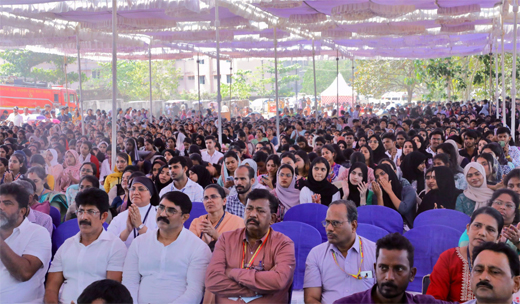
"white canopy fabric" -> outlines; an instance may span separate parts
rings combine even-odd
[[[337,50],[342,57],[369,58],[434,58],[458,55],[489,54],[494,48],[493,43],[504,40],[506,52],[512,51],[513,14],[511,0],[313,0],[307,1],[291,0],[118,0],[118,54],[119,58],[146,59],[145,53],[151,48],[153,59],[178,59],[200,54],[215,56],[215,1],[219,3],[221,52],[223,58],[274,57],[274,41],[273,29],[277,27],[278,47],[278,57],[312,57],[312,41],[316,44],[315,55],[335,56]],[[111,1],[103,0],[2,0],[0,6],[0,48],[17,48],[30,46],[37,50],[73,55],[76,51],[76,35],[80,40],[81,52],[84,57],[110,58],[111,46]]]
[[[352,100],[353,88],[347,84],[340,72],[336,78],[328,88],[324,90],[321,94],[321,104],[324,105],[330,104],[334,104],[338,101],[340,104],[347,103],[352,104],[356,102],[356,98],[354,95],[354,100]],[[339,90],[337,89],[339,84]],[[355,90],[354,93],[355,96]]]

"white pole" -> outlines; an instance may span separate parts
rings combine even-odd
[[[495,83],[495,95],[494,97],[496,106],[495,111],[496,117],[498,120],[499,116],[499,112],[498,114],[499,106],[498,99],[499,95],[498,90],[499,86],[498,84],[499,80],[498,76],[499,72],[498,67],[498,39],[499,38],[495,37]]]
[[[150,111],[149,120],[151,124],[153,121],[153,111],[152,92],[152,67],[151,60],[152,56],[151,51],[151,43],[150,41],[149,54],[149,89],[150,107]]]
[[[274,56],[275,62],[274,60],[275,68],[275,91],[276,111],[276,123],[277,137],[280,145],[280,135],[279,122],[280,118],[279,114],[279,107],[278,86],[278,78],[277,49],[277,29],[275,26],[274,31]]]
[[[351,109],[354,105],[354,97],[355,99],[354,86],[355,77],[354,73],[355,67],[354,68],[355,60],[353,56],[351,60],[352,66],[352,98]]]
[[[512,76],[511,99],[512,104],[511,105],[511,134],[513,141],[517,142],[516,141],[515,133],[516,129],[515,125],[516,107],[516,70],[517,48],[517,26],[518,4],[518,0],[514,0],[513,8],[514,18],[513,51],[513,57]]]
[[[337,50],[336,64],[337,70],[337,76],[336,80],[337,82],[337,87],[336,85],[337,90],[336,111],[336,116],[339,117],[339,50]]]
[[[501,59],[502,77],[501,75],[502,81],[502,122],[505,127],[506,124],[506,114],[505,97],[506,93],[505,88],[505,67],[504,58],[505,54],[504,49],[504,29],[503,25],[504,25],[503,15],[501,18],[502,20],[502,29],[501,50]]]
[[[116,157],[117,149],[116,151],[117,141],[117,115],[116,111],[117,93],[117,45],[116,41],[117,35],[117,0],[112,0],[112,48],[113,46],[112,55],[112,138],[111,142],[112,146],[112,165],[116,164]]]
[[[221,98],[220,81],[221,76],[220,71],[220,50],[219,31],[219,27],[220,23],[219,18],[219,13],[218,0],[215,0],[215,16],[216,38],[216,47],[217,59],[216,57],[217,63],[217,92],[218,114],[218,136],[219,144],[222,144],[222,125],[221,106],[222,96]]]
[[[313,39],[312,41],[312,46],[313,64],[313,73],[314,87],[315,105],[315,115],[316,121],[318,118],[318,104],[317,95],[316,80],[316,76],[315,57],[315,43]]]
[[[79,112],[81,117],[81,121],[82,135],[85,135],[85,125],[84,127],[85,121],[84,112],[82,90],[82,74],[81,67],[80,46],[79,35],[80,34],[76,35],[77,41],[77,55],[78,65],[79,85],[79,95],[78,100],[79,98],[80,108],[78,112]]]

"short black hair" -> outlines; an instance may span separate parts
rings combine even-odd
[[[211,140],[216,143],[217,142],[215,137],[213,135],[209,135],[205,137],[205,141],[210,140]]]
[[[465,136],[467,136],[474,139],[478,139],[479,136],[478,135],[477,131],[469,129],[467,131],[466,129]]]
[[[208,189],[213,188],[217,190],[222,199],[226,198],[226,194],[224,188],[217,184],[208,184],[204,189],[205,192]]]
[[[182,168],[187,167],[188,167],[188,165],[187,161],[184,157],[178,156],[173,156],[168,163],[170,165],[180,163]]]
[[[85,288],[77,299],[77,304],[89,304],[98,299],[102,299],[104,303],[111,304],[122,303],[129,304],[133,303],[133,299],[130,293],[126,287],[122,284],[114,280],[108,279],[103,280],[95,281]]]
[[[510,179],[512,178],[516,178],[520,179],[520,168],[515,168],[508,173],[504,179],[504,184],[507,188],[507,185]]]
[[[482,214],[486,214],[492,216],[497,222],[498,228],[497,226],[498,234],[499,235],[500,235],[503,227],[504,225],[504,221],[502,215],[497,210],[493,208],[488,206],[484,206],[475,210],[474,211],[471,216],[470,223],[469,222],[470,226],[475,220],[478,215]]]
[[[241,168],[247,168],[248,170],[248,174],[249,172],[248,176],[250,180],[254,179],[255,177],[255,171],[252,167],[245,165],[240,165],[236,170],[240,169]]]
[[[180,207],[182,214],[188,214],[191,212],[192,208],[192,204],[191,200],[188,195],[184,194],[183,192],[177,191],[172,191],[164,194],[160,199],[160,201],[164,200],[165,199],[175,204],[175,205]]]
[[[29,193],[26,191],[22,185],[15,183],[5,183],[1,185],[0,186],[0,194],[3,195],[10,195],[14,196],[15,199],[18,204],[18,209],[24,208],[28,208],[29,197]]]
[[[396,141],[396,137],[393,133],[389,132],[388,132],[383,135],[381,140],[385,139],[389,139],[395,142]]]
[[[483,251],[487,250],[492,251],[498,253],[502,253],[506,255],[508,259],[510,267],[512,277],[520,275],[520,261],[516,252],[507,245],[501,242],[497,243],[491,242],[487,242],[483,244],[474,248],[473,253],[472,264],[473,266],[478,255]]]
[[[269,205],[271,214],[275,214],[278,212],[279,204],[278,198],[277,198],[267,190],[265,189],[254,189],[248,194],[246,198],[246,202],[250,200],[266,199],[269,201]]]
[[[100,188],[100,184],[98,179],[93,175],[87,175],[83,177],[82,177],[78,183],[79,186],[83,180],[87,180],[87,181],[91,182],[94,188]]]
[[[499,127],[498,129],[497,127],[496,135],[502,134],[504,133],[508,133],[506,134],[511,135],[511,132],[509,128],[507,127]]]
[[[109,198],[107,193],[99,188],[92,187],[84,190],[78,193],[75,198],[77,210],[81,206],[96,206],[100,213],[100,218],[104,212],[108,212],[109,208]],[[99,181],[98,184],[99,185]]]
[[[396,232],[397,233],[392,233],[385,236],[379,239],[376,243],[376,262],[379,256],[380,249],[393,250],[407,250],[407,256],[410,266],[410,268],[413,267],[414,261],[414,248],[410,241],[407,238]]]
[[[444,143],[444,133],[443,131],[439,129],[436,129],[432,131],[429,135],[429,139],[430,139],[435,135],[440,135],[441,137],[441,139]]]
[[[333,205],[345,205],[345,206],[347,210],[347,218],[349,223],[352,223],[352,221],[356,220],[357,222],[358,216],[357,208],[354,202],[350,200],[346,200],[340,199],[341,200],[337,200],[330,203],[329,207]]]

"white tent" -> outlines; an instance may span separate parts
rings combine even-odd
[[[337,77],[328,88],[321,93],[321,104],[324,105],[331,104],[335,104],[337,100],[341,103],[348,103],[352,104],[353,92],[353,88],[347,84],[340,72]],[[354,103],[356,99],[354,95]],[[354,93],[355,96],[355,90]]]

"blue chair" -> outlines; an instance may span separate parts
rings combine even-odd
[[[378,227],[382,228],[390,233],[397,232],[401,234],[403,231],[403,220],[401,214],[394,210],[390,208],[384,206],[374,205],[365,205],[357,208],[358,214],[358,223],[370,224]]]
[[[359,235],[373,242],[376,242],[381,238],[389,234],[389,232],[382,228],[373,225],[361,223],[358,223],[358,226],[356,231],[358,235]]]
[[[49,215],[51,216],[53,224],[57,227],[61,224],[61,216],[60,212],[56,207],[52,206],[50,206],[50,213]]]
[[[447,209],[433,209],[421,213],[415,218],[414,223],[414,228],[432,225],[441,225],[450,227],[457,230],[462,234],[466,230],[466,226],[470,221],[470,217],[467,215],[459,211]]]
[[[328,207],[324,205],[311,203],[305,204],[300,204],[293,207],[288,210],[285,215],[283,221],[295,221],[305,223],[310,225],[318,230],[322,237],[323,242],[327,241],[326,231],[321,222],[325,220]]]
[[[414,265],[417,269],[417,273],[414,281],[409,284],[408,291],[421,292],[422,286],[422,280],[424,276],[431,273],[441,253],[451,248],[457,247],[459,239],[461,233],[455,229],[450,227],[439,225],[430,225],[428,226],[416,227],[405,233],[404,236],[411,242],[415,249],[414,256]]]
[[[61,245],[69,238],[77,234],[80,230],[77,218],[63,222],[59,227],[58,227],[53,231],[52,240],[52,254],[54,255]],[[106,230],[108,226],[106,222],[102,224],[105,230]]]
[[[188,230],[190,226],[193,219],[200,217],[202,215],[207,214],[207,212],[202,202],[193,202],[192,205],[192,210],[191,210],[189,219],[184,223],[184,227]]]
[[[313,227],[307,224],[299,222],[290,221],[288,222],[280,222],[272,225],[273,230],[280,232],[287,236],[294,242],[295,248],[296,266],[294,275],[293,286],[293,290],[299,290],[303,288],[304,275],[305,271],[305,265],[307,257],[311,249],[322,243],[322,238],[319,232]]]

